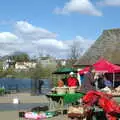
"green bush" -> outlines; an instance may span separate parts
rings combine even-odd
[[[3,95],[5,93],[5,89],[4,88],[0,88],[0,95]]]

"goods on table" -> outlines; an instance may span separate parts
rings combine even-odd
[[[57,94],[63,94],[67,93],[68,89],[68,87],[56,87],[55,90]]]
[[[102,89],[101,90],[101,91],[106,93],[109,94],[113,95],[114,96],[120,96],[120,86],[116,87],[116,88],[112,90],[108,87],[106,87]]]
[[[119,86],[113,90],[112,93],[113,96],[120,96],[120,86]]]
[[[88,117],[89,115],[90,117],[92,113],[92,109],[89,109],[88,107],[81,105],[79,106],[73,106],[69,107],[68,112],[68,117],[73,118],[78,118],[83,120],[84,119]]]
[[[69,106],[68,113],[78,113],[83,114],[84,112],[84,108],[81,106],[75,107],[71,106],[70,108]]]
[[[77,88],[78,87],[69,87],[68,93],[70,93],[71,94],[76,92]]]
[[[104,87],[106,88],[101,89],[101,91],[106,92],[104,93],[111,94],[112,93],[111,89],[108,87]]]
[[[102,92],[94,91],[89,91],[83,98],[83,103],[88,106],[92,106],[91,107],[95,105],[100,106],[98,107],[102,108],[106,115],[107,119],[108,120],[117,120],[118,116],[119,114],[120,116],[120,107],[117,102],[113,100],[110,96],[111,95],[108,95]]]
[[[77,87],[69,87],[63,86],[65,87],[56,87],[51,89],[51,90],[53,93],[62,94],[66,94],[67,93],[72,94],[76,93],[77,89]]]
[[[118,92],[120,92],[120,86],[119,85],[118,87],[114,89]]]
[[[114,91],[112,91],[112,95],[115,96],[120,96],[120,92]]]

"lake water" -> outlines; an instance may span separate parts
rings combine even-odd
[[[24,79],[10,78],[1,78],[0,81],[0,87],[3,87],[3,85],[6,89],[9,88],[17,86],[19,89],[25,89],[23,88],[30,89],[31,87],[31,79]]]
[[[11,78],[0,78],[0,87],[4,87],[3,86],[7,89],[13,88],[16,87],[20,90],[26,90],[24,91],[28,90],[31,90],[32,83],[31,85],[32,81],[31,79],[25,79]],[[45,92],[50,91],[48,89],[52,88],[51,87],[51,81],[47,79],[42,79],[44,82],[42,86],[42,91],[43,89],[48,91]],[[44,91],[43,92],[44,94]]]

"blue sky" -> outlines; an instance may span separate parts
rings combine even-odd
[[[116,28],[120,28],[120,0],[18,0],[5,0],[1,1],[0,8],[0,44],[1,46],[5,45],[4,49],[1,47],[0,51],[1,55],[9,54],[17,50],[28,52],[29,54],[34,55],[38,54],[38,52],[42,52],[45,54],[50,54],[56,57],[66,57],[69,46],[75,40],[80,43],[80,47],[83,47],[84,51],[100,36],[103,30],[108,29]],[[59,56],[58,53],[62,53]],[[52,43],[52,48],[50,47]],[[56,51],[56,56],[55,54]]]

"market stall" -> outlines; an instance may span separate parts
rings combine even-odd
[[[100,113],[103,113],[102,116],[100,116],[98,117],[102,119],[103,120],[105,117],[105,120],[117,120],[119,118],[120,110],[120,105],[119,107],[120,99],[120,87],[114,89],[111,89],[106,87],[106,88],[103,89],[98,91],[91,91],[89,92],[85,95],[84,96],[82,100],[83,100],[84,105],[78,105],[81,106],[83,108],[86,106],[88,106],[90,110],[94,109],[92,116],[96,116],[95,115],[98,111],[100,115]],[[120,72],[120,66],[115,65],[103,59],[100,59],[94,64],[93,65],[95,69],[97,72],[108,73],[112,73],[113,75],[113,88],[114,88],[115,74]],[[84,114],[86,113],[84,109],[83,110],[82,115],[80,112],[79,107],[75,108],[74,106],[70,112],[72,113],[68,113],[68,117],[73,118],[79,118],[84,116],[83,120],[84,119],[87,119],[87,115]],[[89,68],[91,67],[87,67],[80,71],[79,70],[79,74],[84,74],[89,71]],[[93,119],[98,120],[96,117]],[[104,115],[104,118],[101,118],[103,117]],[[73,114],[74,113],[76,114]]]
[[[106,114],[107,108],[101,105],[100,107],[98,104],[96,107],[96,103],[101,103],[99,104],[103,103],[98,100],[103,100],[109,101],[110,101],[109,97],[108,96],[107,100],[106,100],[106,96],[110,93],[112,94],[110,96],[112,96],[111,98],[118,103],[120,102],[118,98],[120,98],[118,94],[116,95],[115,96],[115,92],[120,93],[119,89],[115,89],[110,91],[112,92],[104,91],[97,91],[95,94],[91,95],[90,99],[91,101],[87,103],[84,104],[89,105],[87,109],[83,104],[77,105],[80,107],[75,108],[72,103],[74,103],[79,100],[81,99],[79,98],[85,98],[86,95],[76,92],[75,88],[74,91],[72,93],[69,91],[69,87],[56,87],[54,91],[53,91],[49,94],[45,95],[48,97],[49,101],[49,110],[52,111],[60,111],[62,114],[65,108],[66,110],[66,105],[67,107],[68,113],[68,117],[77,116],[78,114],[78,118],[82,119],[86,119],[85,118],[87,115],[89,119],[90,116],[94,116],[93,113],[95,114],[100,111],[105,114]],[[112,73],[113,75],[113,87],[114,85],[115,77],[115,73],[116,73],[120,72],[120,67],[109,62],[103,59],[101,59],[94,64],[92,65],[94,66],[96,71],[99,72],[108,73]],[[79,70],[79,74],[83,74],[89,71],[89,67],[86,67],[86,68],[80,71]],[[83,109],[83,113],[81,115],[81,109]],[[107,115],[112,115],[108,113]],[[68,109],[71,107],[71,110]],[[115,104],[111,102],[113,105]],[[101,106],[103,107],[101,109]],[[89,101],[89,96],[88,99]],[[92,115],[91,113],[92,110]],[[73,113],[76,112],[78,113]],[[84,118],[79,118],[82,117]],[[61,72],[60,74],[62,74]],[[69,108],[68,106],[69,104]],[[114,107],[113,109],[115,109]],[[119,112],[118,110],[117,112]],[[65,72],[64,73],[65,75]],[[101,94],[98,94],[99,93]]]
[[[64,84],[63,80],[59,79],[57,81],[57,87],[53,86],[55,87],[51,90],[51,92],[46,95],[49,101],[49,110],[52,111],[61,111],[59,112],[63,113],[63,110],[67,108],[65,107],[70,104],[74,103],[78,100],[84,95],[80,93],[76,93],[77,87],[78,86],[74,86],[74,87]],[[62,67],[60,68],[59,68],[54,72],[53,73],[53,74],[58,75],[68,75],[68,74],[70,75],[72,72],[72,76],[76,71],[76,70],[72,68]],[[69,77],[65,80],[68,81],[66,80],[70,81],[68,79]],[[76,80],[77,82],[77,79]]]
[[[99,60],[95,63],[93,65],[96,71],[97,72],[108,73],[112,73],[113,75],[113,86],[114,88],[115,77],[115,73],[120,73],[120,66],[115,65],[104,59],[101,59]],[[89,68],[91,67],[87,67],[79,71],[79,74],[84,74],[89,71]]]
[[[49,98],[49,107],[50,111],[60,111],[62,114],[64,109],[65,111],[66,107],[64,106],[68,105],[72,105],[70,104],[74,103],[82,97],[83,97],[83,94],[79,93],[75,93],[71,94],[69,93],[65,93],[67,94],[49,94],[45,95]]]

